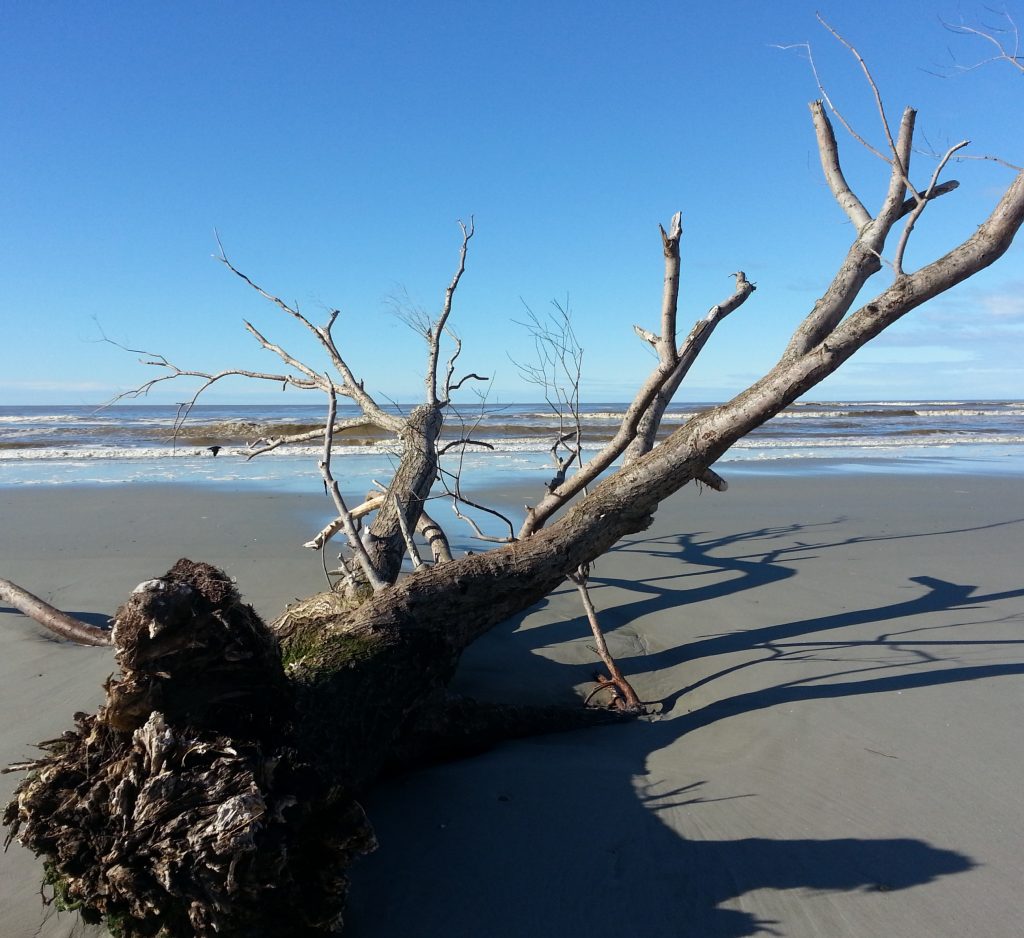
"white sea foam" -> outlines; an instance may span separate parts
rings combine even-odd
[[[317,485],[321,444],[281,448],[257,458],[241,443],[228,443],[214,459],[201,435],[192,437],[201,443],[172,442],[165,429],[174,423],[174,410],[123,409],[96,414],[82,407],[0,414],[0,485],[174,481],[287,487]],[[839,459],[860,462],[937,458],[1024,463],[1024,402],[981,401],[959,402],[799,402],[737,444],[723,457],[726,462],[767,463],[789,460],[822,464]],[[478,429],[492,449],[469,448],[443,457],[449,467],[456,460],[487,478],[508,478],[508,473],[551,473],[550,446],[555,433],[552,414],[536,405],[489,408]],[[388,477],[396,462],[395,444],[385,441],[355,446],[336,439],[333,453],[337,476],[350,480]],[[210,408],[188,424],[195,435],[236,422],[296,425],[318,419],[311,409],[300,407]],[[592,456],[626,411],[610,402],[581,415],[587,439],[583,456]],[[667,430],[689,419],[706,405],[675,405],[664,417]]]
[[[1016,415],[1008,414],[1003,410],[975,409],[937,410],[918,409],[916,412],[918,416],[935,418],[956,417],[1015,417]]]
[[[793,450],[841,448],[854,449],[889,449],[985,445],[1012,446],[1024,446],[1024,435],[968,434],[953,434],[943,435],[935,434],[926,436],[916,435],[901,437],[892,436],[867,438],[861,437],[836,437],[795,440],[773,440],[745,438],[734,444],[733,449],[789,449]]]

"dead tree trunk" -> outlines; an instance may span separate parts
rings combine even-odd
[[[403,450],[399,466],[389,486],[387,496],[383,501],[369,530],[366,545],[371,560],[386,582],[392,583],[398,578],[406,548],[403,527],[410,531],[415,529],[438,472],[437,442],[443,422],[443,415],[439,405],[427,403],[414,409],[398,435]]]
[[[902,271],[902,253],[913,222],[930,199],[953,186],[912,189],[908,176],[915,113],[907,109],[891,149],[889,191],[873,219],[843,179],[828,118],[819,104],[811,105],[826,179],[858,232],[848,257],[823,298],[807,316],[774,369],[732,400],[697,416],[546,524],[565,499],[530,517],[523,538],[493,551],[427,566],[354,605],[332,592],[292,607],[269,631],[216,569],[184,560],[162,578],[142,585],[116,616],[113,635],[122,677],[108,684],[106,705],[94,716],[84,716],[34,765],[3,816],[12,834],[46,859],[48,880],[65,906],[127,938],[167,935],[262,938],[331,933],[340,923],[348,865],[373,846],[372,831],[355,797],[390,765],[473,750],[497,738],[618,718],[599,711],[480,705],[452,698],[446,691],[463,650],[494,625],[523,610],[611,548],[622,537],[646,529],[659,503],[693,479],[706,478],[711,466],[736,442],[837,369],[855,351],[910,311],[990,265],[1006,251],[1024,221],[1024,172],[1017,176],[987,220],[963,244],[913,274]],[[437,394],[437,350],[461,267],[448,290],[443,316],[426,332],[430,349],[427,402],[418,416],[422,441],[436,441],[434,422],[447,394]],[[437,472],[427,445],[405,484],[407,499],[384,498],[381,509],[407,511],[404,528],[413,530],[421,493]],[[893,284],[854,310],[857,294],[880,266],[887,235],[901,217],[909,218],[895,255]],[[341,362],[344,391],[360,401],[365,393]],[[667,378],[683,355],[667,351],[657,374]],[[637,418],[647,412],[662,381],[646,389]],[[380,545],[400,542],[390,530]],[[394,547],[381,545],[381,556],[392,558]]]

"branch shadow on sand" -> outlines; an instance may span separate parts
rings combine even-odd
[[[746,713],[800,701],[862,695],[1024,674],[1024,641],[978,638],[977,627],[1006,618],[1024,589],[1000,590],[938,578],[924,571],[893,587],[914,589],[911,598],[717,634],[706,634],[620,660],[626,673],[639,676],[702,661],[702,675],[664,698],[661,720],[510,743],[471,761],[438,766],[385,783],[366,804],[383,848],[356,868],[348,933],[363,938],[415,935],[464,938],[570,934],[602,938],[723,938],[794,933],[782,923],[743,908],[743,897],[760,890],[795,891],[794,896],[823,892],[863,892],[867,903],[977,867],[979,861],[955,850],[914,838],[715,839],[715,812],[729,811],[729,799],[758,799],[758,791],[739,791],[727,798],[703,797],[709,783],[698,764],[668,792],[639,788],[652,756],[696,729]],[[830,539],[831,524],[762,529],[714,539],[701,534],[630,540],[618,549],[684,562],[677,575],[627,581],[594,574],[594,598],[622,596],[610,587],[628,590],[627,601],[601,612],[610,637],[627,630],[642,617],[798,578],[803,561],[865,538]],[[587,633],[579,615],[516,633],[515,621],[470,650],[477,673],[499,686],[508,674],[527,687],[551,689],[588,681],[595,665],[556,662],[538,652]],[[967,613],[969,637],[930,636],[933,613]],[[714,695],[720,680],[744,669],[762,669],[741,693]],[[978,645],[1003,647],[999,663],[965,664],[958,656]],[[698,688],[711,700],[689,713],[679,704]],[[770,666],[782,662],[792,666],[780,682]],[[882,627],[865,638],[863,628]]]

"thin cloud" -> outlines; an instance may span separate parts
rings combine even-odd
[[[975,325],[982,324],[985,318],[1002,322],[1024,319],[1024,280],[1017,279],[1004,282],[995,288],[981,289],[962,288],[954,294],[935,300],[919,313],[920,320],[946,323],[969,322]]]
[[[1003,320],[1009,319],[1013,320],[1024,319],[1024,282],[1019,282],[1008,290],[990,293],[982,298],[981,302],[984,309],[993,316]]]

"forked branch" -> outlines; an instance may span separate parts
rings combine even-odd
[[[324,437],[324,450],[319,465],[325,486],[333,501],[349,545],[372,589],[376,592],[385,588],[388,584],[380,575],[360,538],[353,519],[342,496],[337,482],[333,477],[330,466],[332,445],[337,405],[333,384],[328,389],[329,408]]]
[[[682,346],[675,348],[675,327],[679,272],[679,242],[681,235],[681,219],[677,212],[668,233],[661,229],[666,269],[662,309],[662,336],[647,338],[659,353],[659,362],[641,387],[611,440],[572,475],[566,478],[563,473],[556,477],[556,482],[534,507],[530,508],[518,536],[524,539],[539,530],[556,512],[581,492],[618,459],[632,444],[636,445],[635,455],[627,455],[627,461],[634,459],[651,448],[665,410],[689,369],[719,323],[742,304],[757,288],[741,271],[735,272],[736,286],[729,298],[711,308],[707,315],[696,323]]]
[[[735,287],[731,295],[722,302],[712,307],[704,318],[697,321],[679,349],[666,362],[674,362],[664,382],[641,417],[632,440],[625,451],[624,463],[628,464],[653,448],[665,412],[692,366],[719,324],[747,300],[756,288],[756,284],[749,281],[742,270],[729,275],[735,277]]]
[[[216,259],[259,294],[302,325],[311,333],[326,352],[341,378],[340,385],[331,381],[335,393],[339,393],[353,400],[371,420],[393,432],[399,432],[404,424],[401,420],[383,410],[355,377],[348,364],[339,352],[332,336],[332,328],[339,314],[339,310],[331,310],[325,326],[316,326],[298,309],[263,288],[235,266],[228,258],[218,236],[219,255],[215,255]],[[323,389],[322,377],[308,366],[298,362],[278,347],[269,343],[247,322],[246,327],[264,346],[300,370]]]
[[[963,24],[954,24],[943,22],[945,28],[955,33],[980,39],[995,50],[993,55],[969,65],[954,64],[956,69],[963,71],[970,71],[993,63],[1004,62],[1024,74],[1024,57],[1021,53],[1021,42],[1020,31],[1015,20],[1004,11],[1000,13],[1008,24],[1003,28],[984,29]],[[1011,42],[1005,42],[997,33],[1007,33],[1011,38]]]

